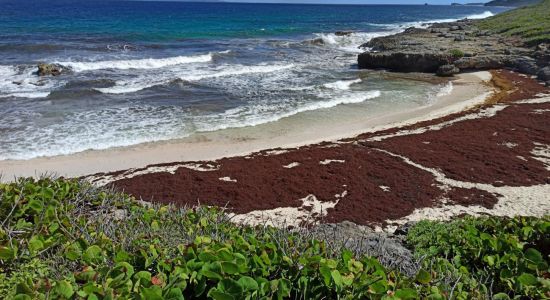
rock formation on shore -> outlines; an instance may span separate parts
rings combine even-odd
[[[508,68],[527,74],[538,76],[540,80],[547,81],[550,76],[550,48],[543,44],[530,48],[523,45],[519,39],[493,34],[478,28],[473,20],[464,19],[456,22],[440,23],[433,24],[426,29],[412,27],[401,33],[389,36],[374,38],[362,46],[366,51],[358,56],[358,63],[360,68],[388,69],[392,71],[403,72],[421,72],[436,73],[441,76],[451,76],[462,71]]]

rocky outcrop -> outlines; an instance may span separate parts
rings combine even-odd
[[[490,56],[486,55],[488,56],[484,56],[464,57],[459,59],[453,62],[453,65],[462,70],[481,70],[496,69],[504,67],[506,64],[507,58],[503,55],[494,55]]]
[[[448,62],[447,57],[434,53],[417,53],[413,52],[409,53],[403,52],[397,52],[387,53],[382,52],[378,53],[364,53],[359,56],[359,65],[363,67],[374,68],[383,68],[390,69],[394,71],[405,72],[436,72],[440,66]]]
[[[446,64],[448,65],[443,65],[439,67],[436,73],[436,75],[443,77],[449,77],[459,73],[460,71],[460,69],[456,67],[457,66],[450,64]]]
[[[457,22],[439,23],[433,24],[426,29],[422,28],[408,28],[404,32],[389,36],[375,38],[360,46],[367,51],[358,56],[358,64],[360,68],[383,69],[400,72],[418,72],[435,73],[440,76],[451,76],[462,71],[508,68],[526,74],[539,76],[539,80],[548,81],[541,70],[550,64],[550,51],[546,45],[540,44],[535,49],[522,47],[517,40],[486,32],[478,29],[475,22],[471,20],[462,20]]]
[[[56,64],[39,63],[38,68],[37,75],[40,76],[56,76],[61,75],[61,74],[64,70],[63,66]]]

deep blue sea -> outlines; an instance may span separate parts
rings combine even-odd
[[[443,87],[389,80],[380,74],[356,69],[356,60],[360,45],[372,38],[397,32],[411,26],[424,26],[426,22],[485,17],[501,12],[504,8],[466,6],[328,5],[205,3],[174,2],[63,0],[0,0],[0,160],[33,158],[182,138],[199,133],[264,124],[308,112],[349,105],[357,111],[367,112],[380,105],[426,105]],[[68,71],[57,77],[38,77],[35,73],[38,62],[56,63],[65,67]],[[353,31],[352,35],[338,36],[335,31]]]

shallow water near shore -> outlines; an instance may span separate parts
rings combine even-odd
[[[297,124],[306,129],[316,122],[331,123],[351,122],[392,112],[410,110],[430,104],[439,95],[450,93],[452,86],[445,83],[434,84],[411,80],[389,79],[376,72],[356,70],[357,47],[373,37],[392,33],[433,20],[447,20],[469,17],[479,18],[499,12],[500,8],[465,7],[270,5],[211,3],[105,2],[61,1],[51,5],[35,1],[24,2],[2,1],[0,38],[0,160],[26,159],[75,153],[91,149],[103,149],[184,138],[201,140],[206,132],[216,132],[218,136],[243,139],[275,136]],[[58,63],[68,70],[58,77],[38,77],[33,73],[38,62]],[[336,35],[336,30],[351,30],[352,34]],[[32,11],[27,5],[35,5]]]

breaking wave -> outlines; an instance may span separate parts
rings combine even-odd
[[[107,61],[85,62],[55,62],[61,65],[71,68],[74,72],[80,72],[107,69],[117,69],[121,70],[134,69],[155,69],[182,64],[197,63],[204,63],[212,61],[214,55],[210,54],[204,54],[206,55],[188,56],[180,56],[164,58],[159,58],[155,59],[151,58],[146,59],[126,60],[113,60]]]

